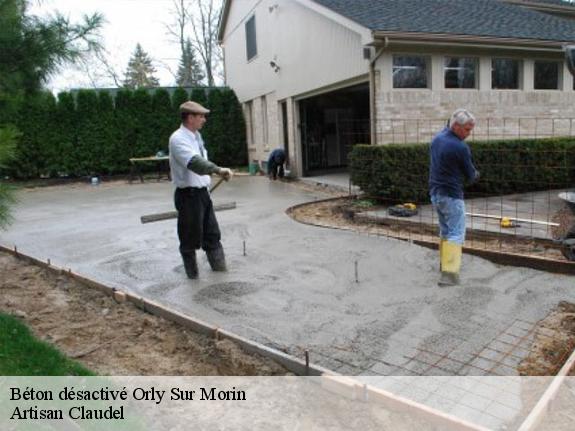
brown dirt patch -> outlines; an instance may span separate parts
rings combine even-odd
[[[216,340],[190,331],[172,322],[143,312],[130,303],[118,303],[105,294],[87,287],[65,275],[57,275],[45,269],[16,258],[0,251],[0,310],[21,318],[31,329],[36,336],[54,345],[70,357],[76,359],[87,367],[102,375],[284,375],[289,374],[283,367],[264,357],[244,352],[240,347],[228,340]]]
[[[408,240],[418,240],[433,243],[437,243],[437,227],[409,219],[384,219],[372,220],[356,214],[369,210],[373,211],[388,208],[382,204],[367,208],[361,205],[364,201],[351,197],[341,197],[331,200],[314,202],[291,209],[289,213],[293,218],[301,222],[320,226],[351,230],[372,235],[387,236]],[[554,260],[565,261],[566,259],[561,252],[560,247],[547,242],[511,235],[498,235],[494,233],[476,231],[478,232],[468,232],[465,246],[475,249],[510,253]]]
[[[531,354],[519,365],[518,370],[521,375],[536,376],[547,376],[557,374],[565,362],[569,357],[575,348],[575,304],[562,301],[545,319],[538,323],[536,330],[536,337],[535,341],[531,347]],[[573,367],[568,375],[575,376],[575,367]]]
[[[552,217],[552,221],[559,224],[559,226],[552,226],[552,233],[554,238],[563,238],[569,234],[574,228],[575,224],[575,216],[569,207],[566,206],[560,210]]]

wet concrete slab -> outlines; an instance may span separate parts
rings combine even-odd
[[[514,364],[525,356],[529,330],[562,300],[575,301],[574,278],[522,268],[503,267],[473,256],[463,256],[462,287],[437,288],[438,266],[437,252],[405,242],[362,234],[302,225],[284,213],[289,206],[326,197],[302,190],[292,184],[268,181],[265,177],[240,177],[220,187],[213,196],[215,202],[236,202],[237,209],[218,213],[229,270],[226,274],[211,272],[204,254],[200,253],[200,280],[187,280],[178,253],[175,219],[141,225],[140,215],[173,210],[171,185],[167,183],[82,185],[21,190],[14,225],[0,235],[0,243],[41,259],[50,259],[54,263],[111,286],[128,290],[225,329],[303,358],[308,349],[311,361],[344,374],[389,375],[455,375],[514,374]],[[497,359],[498,353],[510,359],[505,364]],[[358,281],[354,278],[357,261]]]

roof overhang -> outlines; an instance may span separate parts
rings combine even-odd
[[[459,46],[483,48],[492,48],[522,50],[556,52],[562,52],[565,45],[572,44],[574,41],[561,41],[494,37],[451,34],[412,32],[375,31],[374,36],[377,45],[382,43],[386,46],[397,44],[410,44],[440,46],[450,46],[454,47]]]
[[[368,45],[373,44],[374,40],[372,31],[368,28],[324,6],[319,4],[312,0],[294,0],[303,6],[314,11],[339,24],[359,34],[361,38],[362,45]]]
[[[222,44],[223,40],[225,27],[229,13],[230,6],[231,0],[224,0],[224,2],[219,19],[218,26],[218,44]]]

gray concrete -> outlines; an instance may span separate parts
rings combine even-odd
[[[358,186],[350,184],[350,177],[349,172],[345,171],[346,172],[338,172],[299,178],[300,181],[310,184],[315,185],[321,185],[340,189],[343,192],[350,194],[356,194],[360,192],[360,188]]]
[[[237,209],[218,213],[230,269],[229,273],[211,273],[202,252],[199,281],[187,281],[178,255],[174,220],[141,225],[140,215],[172,210],[172,191],[169,183],[80,185],[20,191],[15,224],[0,236],[0,243],[7,246],[17,245],[22,252],[47,260],[112,286],[128,290],[235,333],[298,356],[309,349],[311,361],[344,374],[385,375],[450,375],[515,374],[515,364],[526,355],[534,323],[545,316],[560,300],[575,301],[574,278],[524,269],[498,266],[477,257],[463,256],[463,286],[455,288],[437,288],[437,252],[396,240],[304,225],[291,220],[284,212],[289,206],[323,197],[304,192],[289,183],[271,182],[263,177],[242,177],[220,187],[213,195],[216,202],[237,201]],[[354,261],[358,261],[359,283],[355,282]],[[243,255],[244,240],[247,252]]]

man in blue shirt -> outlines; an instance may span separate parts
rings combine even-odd
[[[464,141],[471,133],[475,125],[475,118],[470,112],[464,109],[458,109],[452,115],[448,126],[440,132],[432,139],[430,147],[430,168],[429,185],[431,200],[438,215],[440,230],[440,259],[441,277],[438,283],[441,286],[459,285],[459,275],[461,264],[462,249],[465,239],[465,208],[463,190],[464,181],[475,182],[479,177],[479,173],[475,168],[472,161],[470,148]]]
[[[286,155],[284,149],[278,148],[271,152],[268,159],[267,166],[268,175],[271,180],[276,180],[278,176],[281,180],[284,176],[284,164],[286,160]]]

